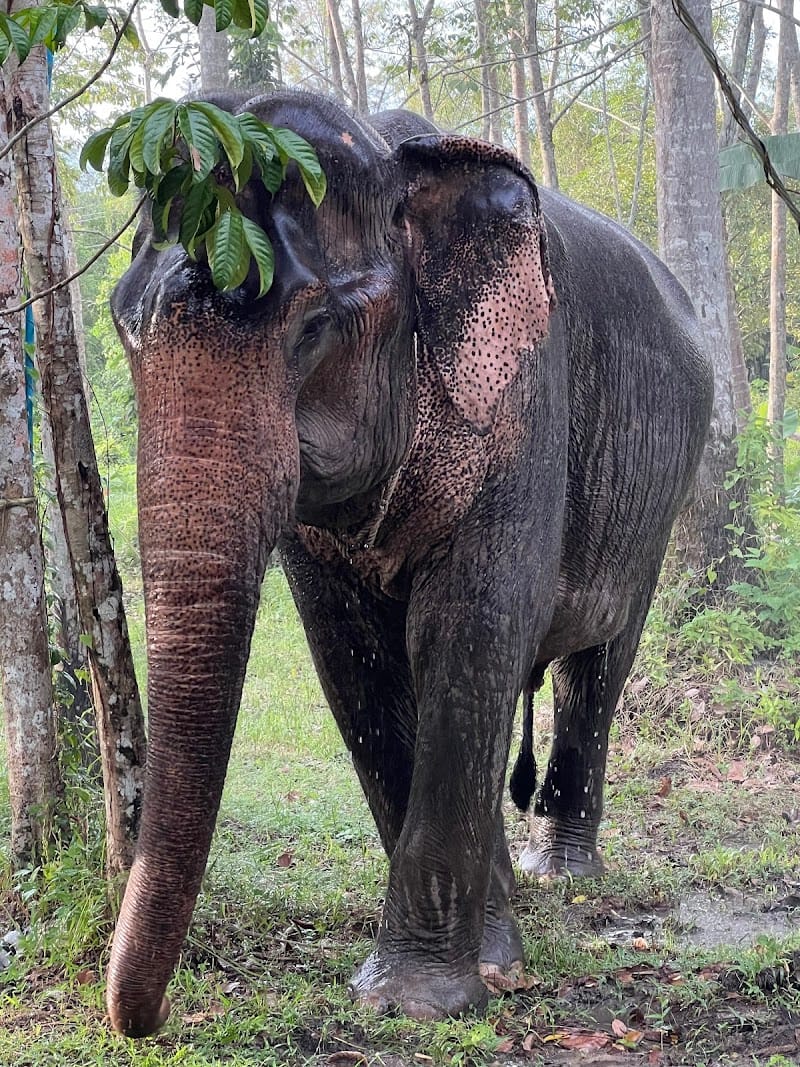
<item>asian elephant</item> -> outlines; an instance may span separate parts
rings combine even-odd
[[[494,145],[439,132],[404,111],[363,119],[317,95],[283,91],[248,100],[214,97],[213,102],[295,130],[314,146],[328,178],[328,194],[316,210],[293,171],[274,197],[252,180],[237,197],[241,209],[269,233],[276,256],[275,284],[259,299],[256,269],[235,292],[216,292],[205,263],[190,261],[179,246],[155,249],[147,216],[139,225],[132,264],[112,295],[113,315],[130,359],[139,409],[139,515],[147,629],[149,749],[140,837],[116,932],[107,978],[108,1009],[115,1029],[135,1037],[153,1032],[169,1012],[164,992],[185,938],[208,855],[236,720],[265,562],[278,544],[324,691],[346,742],[391,864],[377,945],[352,981],[353,996],[362,1003],[431,1018],[484,1004],[483,970],[508,970],[523,954],[509,900],[514,881],[503,829],[501,798],[517,699],[553,671],[555,741],[538,798],[527,866],[538,872],[594,872],[601,865],[596,847],[610,719],[633,659],[673,521],[698,463],[710,414],[711,378],[689,299],[659,260],[620,227],[556,194],[542,191],[512,154]],[[516,794],[527,801],[534,786],[527,745],[516,774]]]

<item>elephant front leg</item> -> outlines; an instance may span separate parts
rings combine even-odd
[[[409,610],[409,648],[419,714],[412,782],[403,830],[391,857],[389,885],[376,949],[356,975],[351,986],[356,999],[379,1010],[397,1008],[416,1018],[436,1018],[483,1006],[488,996],[478,969],[486,932],[488,949],[506,966],[522,949],[508,904],[511,885],[501,851],[496,853],[500,822],[500,800],[520,673],[518,643],[510,637],[508,624],[491,633],[491,622],[454,621],[443,634],[442,597],[428,590],[423,605],[413,600]]]
[[[494,988],[501,989],[507,984],[513,984],[515,976],[519,976],[524,968],[524,952],[521,935],[511,907],[511,899],[516,885],[516,881],[506,839],[502,815],[500,812],[495,835],[494,854],[485,914],[484,928],[479,961],[480,973],[484,981]]]

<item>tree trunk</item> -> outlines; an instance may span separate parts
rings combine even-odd
[[[433,0],[427,0],[423,13],[419,15],[415,0],[407,0],[411,24],[411,34],[418,81],[419,92],[424,116],[430,121],[434,122],[434,111],[430,92],[429,73],[425,40],[425,32],[433,10]]]
[[[198,26],[200,61],[201,89],[204,93],[226,89],[229,83],[229,60],[227,31],[216,31],[216,16],[213,7],[204,6],[202,16]]]
[[[482,127],[481,136],[483,140],[488,141],[492,139],[491,113],[497,102],[492,95],[489,74],[494,69],[491,65],[493,58],[489,49],[489,31],[487,19],[487,0],[475,0],[474,4],[478,45],[478,57],[482,65],[481,74],[481,117]]]
[[[781,428],[785,410],[787,359],[786,330],[786,203],[773,191],[771,211],[770,316],[770,355],[768,405],[768,421],[774,432],[770,448],[773,491],[781,499],[784,491],[784,454]],[[780,11],[777,65],[771,134],[780,135],[788,133],[789,97],[792,53],[790,35],[796,41],[794,26],[790,21],[793,14],[793,0],[779,0]]]
[[[764,23],[762,7],[754,5],[752,28],[751,53],[750,61],[745,88],[746,99],[741,100],[742,108],[747,118],[751,117],[753,110],[748,101],[755,101],[761,74],[764,50],[766,41],[766,28]]]
[[[357,97],[356,106],[359,111],[365,114],[369,111],[368,103],[364,48],[364,38],[360,0],[352,0],[353,28],[355,43],[355,66]]]
[[[696,43],[676,17],[669,0],[651,0],[651,68],[654,94],[657,197],[660,254],[692,297],[714,369],[715,396],[710,435],[688,506],[676,524],[676,547],[685,565],[698,576],[712,569],[716,572],[718,587],[724,590],[733,578],[735,561],[729,554],[730,538],[726,527],[731,521],[731,492],[725,489],[725,475],[736,465],[736,409],[732,383],[732,338],[727,306],[724,239],[719,182],[719,165],[713,77]],[[686,5],[707,40],[711,39],[710,0],[689,0]]]
[[[327,11],[334,38],[336,48],[339,58],[349,101],[353,107],[357,107],[358,97],[358,88],[352,63],[347,50],[346,39],[339,11],[339,0],[327,0]]]
[[[122,588],[113,555],[78,358],[69,289],[63,287],[34,304],[42,398],[53,428],[57,493],[62,510],[78,599],[81,624],[86,636],[103,765],[107,822],[107,865],[112,874],[126,870],[131,864],[140,811],[144,754],[143,720],[132,662],[122,598]],[[39,122],[15,145],[13,156],[18,195],[19,223],[31,291],[40,293],[67,276],[60,220],[60,190],[56,172],[54,147],[49,122]],[[14,72],[7,96],[12,134],[48,108],[46,63],[42,52],[31,57]]]
[[[524,0],[524,12],[529,71],[529,77],[533,92],[532,100],[536,121],[540,148],[542,167],[541,181],[545,185],[555,190],[559,187],[553,139],[553,126],[544,86],[541,69],[537,24],[538,8],[537,0]]]
[[[737,99],[741,102],[741,94],[736,86],[743,85],[755,9],[750,0],[739,0],[738,7],[738,18],[734,36],[730,71],[734,85]],[[720,149],[733,144],[737,140],[739,127],[729,109],[725,108],[724,112],[725,116],[720,136]]]
[[[515,28],[513,13],[508,11],[509,38],[513,54],[511,66],[512,92],[514,99],[514,119],[516,151],[523,164],[530,170],[532,169],[526,78],[524,61],[525,41],[519,29]]]
[[[29,443],[21,317],[0,315],[0,605],[0,691],[5,714],[11,819],[11,855],[15,868],[35,866],[42,858],[43,850],[52,833],[57,802],[61,794],[44,590],[44,566],[34,489],[32,456]],[[9,156],[0,159],[0,311],[19,302],[21,290],[19,241]],[[4,73],[0,71],[0,144],[7,143]]]
[[[323,15],[328,62],[330,70],[330,78],[333,88],[333,96],[342,103],[346,100],[343,86],[341,61],[329,8],[326,2]]]

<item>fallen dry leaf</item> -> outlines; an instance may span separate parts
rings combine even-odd
[[[75,975],[75,980],[78,985],[86,985],[94,983],[97,981],[97,974],[93,971],[89,969],[83,969]]]
[[[635,951],[647,951],[650,949],[650,945],[647,939],[643,937],[636,937],[632,939],[631,945]]]
[[[523,1050],[530,1053],[538,1041],[538,1035],[533,1032],[528,1032],[523,1040],[522,1045]]]
[[[283,868],[290,868],[295,867],[294,854],[291,850],[284,852],[277,858],[276,865]]]
[[[363,1052],[356,1050],[342,1050],[330,1055],[325,1062],[331,1066],[339,1064],[367,1064],[367,1058]]]
[[[500,1053],[509,1053],[514,1049],[515,1042],[513,1037],[508,1037],[499,1043],[495,1049],[495,1052]]]
[[[744,782],[747,776],[743,763],[739,761],[732,761],[729,766],[727,776],[726,775],[728,781],[734,783],[740,783]]]
[[[659,784],[656,794],[658,797],[665,798],[671,793],[673,784],[671,776],[668,775],[661,778]]]
[[[612,1020],[611,1027],[612,1033],[617,1037],[622,1037],[627,1033],[628,1029],[625,1023],[617,1017]]]
[[[651,1067],[657,1067],[662,1062],[663,1054],[659,1049],[653,1049],[648,1053],[647,1060],[647,1064]]]
[[[563,1035],[558,1042],[559,1047],[570,1050],[589,1051],[599,1051],[611,1045],[611,1038],[607,1034],[598,1031],[567,1034]]]
[[[542,984],[542,979],[535,975],[529,975],[525,973],[523,966],[520,962],[516,962],[505,972],[492,964],[482,964],[480,969],[481,979],[491,994],[498,995],[527,990]]]

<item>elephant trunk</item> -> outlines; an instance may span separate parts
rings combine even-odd
[[[206,865],[228,763],[265,563],[282,530],[291,521],[299,476],[297,442],[288,403],[265,414],[246,403],[220,421],[193,398],[190,415],[183,403],[179,414],[164,409],[163,397],[148,411],[148,390],[140,388],[139,501],[140,537],[147,620],[148,690],[148,754],[140,835],[114,939],[107,977],[107,1005],[113,1028],[130,1037],[142,1037],[157,1030],[170,1010],[164,992],[180,954]]]

